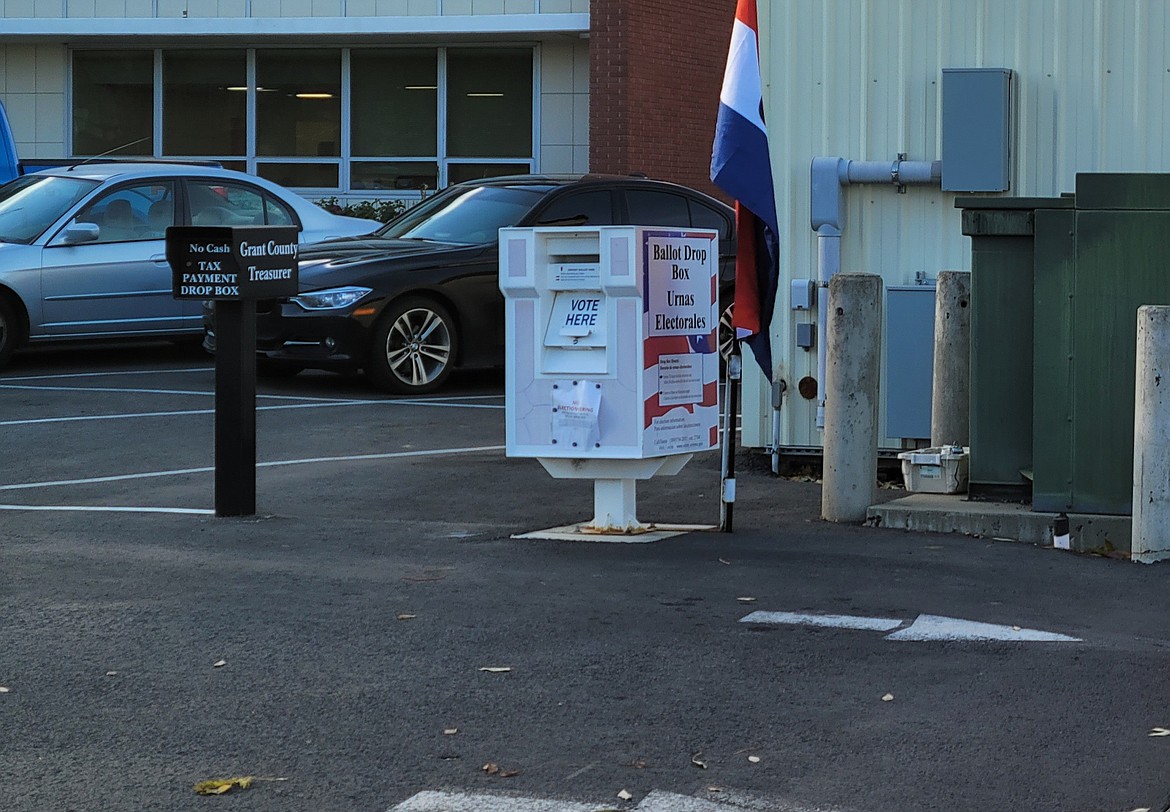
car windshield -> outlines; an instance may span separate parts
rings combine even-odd
[[[100,183],[92,179],[31,175],[18,178],[0,188],[0,242],[28,244],[32,242],[71,208],[76,203]]]
[[[465,189],[456,187],[408,211],[378,232],[380,236],[393,239],[414,239],[463,244],[481,244],[497,241],[499,228],[514,225],[542,199],[548,191],[548,187],[520,186],[510,187],[474,186]]]

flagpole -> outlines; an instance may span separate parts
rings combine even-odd
[[[733,529],[733,513],[736,486],[735,473],[735,459],[739,385],[741,377],[742,363],[739,338],[732,341],[732,350],[727,360],[726,371],[726,395],[725,400],[723,449],[721,471],[721,496],[720,531],[730,533]]]

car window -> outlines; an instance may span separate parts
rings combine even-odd
[[[259,190],[240,184],[215,180],[191,180],[187,184],[192,226],[227,226],[264,225],[266,216],[265,197]]]
[[[29,244],[61,217],[74,205],[98,185],[95,180],[49,176],[24,176],[0,187],[0,242]]]
[[[609,190],[595,190],[586,192],[565,195],[556,199],[543,211],[537,216],[536,225],[543,226],[595,226],[614,225],[613,214],[612,197]]]
[[[729,219],[721,212],[694,200],[688,200],[691,216],[691,223],[692,227],[717,230],[721,242],[729,241],[731,237],[731,225]]]
[[[625,192],[630,225],[691,227],[691,222],[687,199],[682,196],[666,192],[629,189]]]
[[[292,212],[284,203],[269,196],[265,196],[266,225],[286,226],[291,225],[298,225]]]
[[[407,211],[378,232],[380,236],[393,239],[414,239],[463,244],[481,244],[497,241],[499,228],[513,226],[539,203],[548,189],[533,187],[456,186]]]
[[[120,187],[109,193],[101,196],[81,210],[72,222],[97,224],[99,230],[96,243],[107,243],[159,239],[165,237],[165,227],[174,223],[174,194],[172,181],[151,180],[146,182]]]

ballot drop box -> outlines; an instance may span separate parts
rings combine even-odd
[[[635,480],[677,473],[694,454],[718,446],[719,386],[717,271],[719,235],[713,230],[639,226],[606,226],[587,228],[541,227],[500,229],[500,286],[506,302],[506,445],[508,457],[535,457],[553,477],[595,480],[595,515],[582,529],[598,533],[637,533],[647,528],[635,519]]]

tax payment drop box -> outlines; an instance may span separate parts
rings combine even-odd
[[[589,228],[507,228],[500,231],[500,286],[506,301],[507,455],[546,458],[644,459],[709,450],[718,445],[718,371],[717,231],[627,226]]]
[[[180,299],[249,300],[295,295],[298,291],[298,229],[290,226],[254,226],[232,227],[208,226],[171,226],[166,229],[166,256],[172,270],[173,298]]]

